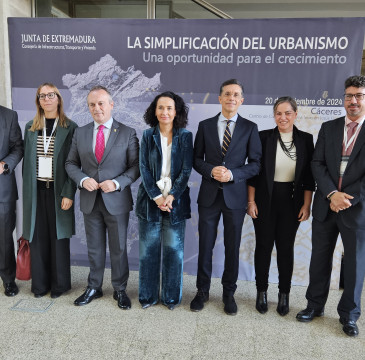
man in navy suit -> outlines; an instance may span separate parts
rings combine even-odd
[[[230,315],[235,315],[237,311],[237,306],[234,299],[239,268],[239,251],[241,239],[241,232],[247,205],[247,189],[246,180],[259,173],[261,152],[261,145],[256,124],[240,116],[237,112],[239,107],[243,102],[243,87],[235,78],[224,82],[220,88],[219,102],[222,106],[222,111],[214,117],[200,122],[194,143],[194,169],[203,176],[198,198],[199,224],[199,251],[197,281],[198,292],[190,305],[191,311],[199,311],[203,309],[205,303],[209,298],[212,268],[212,254],[217,235],[217,228],[222,213],[223,215],[225,255],[225,264],[222,278],[224,311]]]
[[[310,280],[306,295],[308,302],[307,308],[297,314],[297,320],[303,322],[310,322],[315,317],[323,316],[325,304],[329,293],[333,254],[339,233],[341,236],[344,248],[344,290],[337,308],[344,333],[349,336],[357,336],[359,332],[356,322],[360,316],[361,310],[360,302],[365,273],[365,129],[364,125],[365,115],[365,76],[352,76],[345,81],[344,105],[346,112],[346,116],[322,124],[316,144],[312,162],[312,172],[318,188],[314,197],[312,231],[312,253],[309,272]]]
[[[16,112],[7,108],[0,106],[0,274],[4,287],[6,296],[15,296],[18,292],[18,288],[15,282],[16,268],[13,237],[13,232],[15,228],[16,214],[16,202],[18,195],[14,169],[23,157],[23,143],[22,136],[18,121],[18,116]]]

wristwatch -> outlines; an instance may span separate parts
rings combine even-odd
[[[9,168],[8,164],[4,163],[3,166],[3,174],[8,174],[9,172]]]

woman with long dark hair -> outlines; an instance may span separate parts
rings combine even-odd
[[[140,170],[142,182],[138,191],[136,212],[139,220],[139,298],[142,308],[147,308],[161,301],[165,305],[171,310],[181,302],[182,292],[184,243],[186,219],[190,218],[190,200],[188,182],[192,169],[193,153],[192,133],[185,129],[187,122],[188,109],[181,97],[171,92],[164,92],[156,97],[145,112],[144,119],[151,128],[144,131],[140,149]],[[162,248],[162,267],[161,296],[160,289],[161,246]]]

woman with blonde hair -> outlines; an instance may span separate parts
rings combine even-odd
[[[70,238],[75,232],[73,202],[76,186],[68,176],[65,170],[65,163],[71,144],[74,131],[77,125],[65,116],[62,97],[56,86],[50,83],[43,83],[37,90],[35,102],[38,109],[34,119],[26,124],[24,136],[24,145],[25,153],[23,163],[23,237],[30,241],[32,282],[31,290],[37,298],[45,295],[51,290],[51,298],[57,298],[71,288],[70,259]]]

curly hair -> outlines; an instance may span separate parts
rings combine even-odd
[[[365,76],[359,75],[354,75],[356,76],[352,76],[345,80],[345,91],[348,87],[365,88]]]
[[[170,91],[166,91],[156,96],[155,98],[146,110],[143,117],[145,122],[152,127],[156,127],[159,123],[157,118],[155,114],[158,100],[163,97],[167,97],[172,99],[175,104],[176,115],[173,121],[174,128],[186,128],[188,121],[188,113],[189,109],[182,98],[178,95]]]

